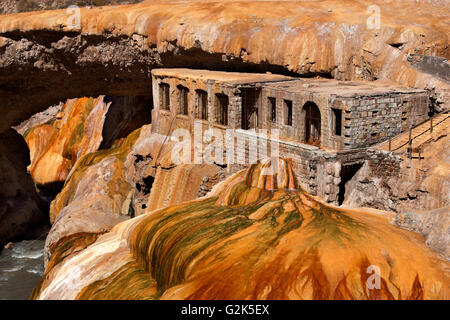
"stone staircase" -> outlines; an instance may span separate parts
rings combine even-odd
[[[450,113],[447,112],[437,115],[423,123],[413,128],[411,132],[412,148],[413,153],[418,151],[424,144],[440,137],[441,136],[449,134],[450,124]],[[385,141],[372,147],[374,149],[387,151],[391,151],[395,153],[408,153],[410,133],[407,131],[396,136],[390,140]],[[432,121],[433,128],[431,133],[431,120]]]

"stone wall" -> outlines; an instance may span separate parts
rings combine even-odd
[[[263,90],[261,95],[262,117],[261,117],[262,127],[273,129],[275,128],[280,130],[280,137],[290,139],[294,139],[300,142],[305,141],[305,114],[304,107],[306,103],[311,102],[315,104],[319,108],[321,116],[321,134],[320,145],[326,148],[332,148],[333,146],[330,142],[329,123],[328,94],[320,94],[306,91],[298,92],[292,92],[286,91],[281,88],[273,88],[266,86]],[[284,105],[284,100],[292,101],[292,125],[287,125],[285,120],[287,119],[286,109]],[[276,122],[272,122],[270,118],[270,112],[269,97],[276,98]]]
[[[365,150],[368,146],[385,140],[398,134],[410,126],[421,122],[428,117],[428,95],[424,92],[405,92],[390,91],[382,94],[362,95],[351,94],[338,96],[329,90],[321,91],[304,90],[309,84],[305,84],[294,91],[285,89],[291,85],[287,82],[265,83],[232,83],[224,81],[201,79],[171,75],[153,74],[154,122],[153,130],[161,134],[170,136],[177,129],[187,129],[196,144],[193,149],[214,154],[222,152],[223,157],[214,158],[214,163],[227,168],[227,173],[234,171],[230,167],[236,168],[252,164],[258,159],[276,155],[293,159],[293,167],[300,184],[308,193],[319,196],[328,203],[339,204],[345,191],[345,183],[358,167],[367,161],[376,175],[395,174],[398,167],[387,155]],[[303,143],[305,135],[305,125],[306,119],[304,107],[306,103],[314,103],[320,111],[321,127],[320,148]],[[250,121],[251,129],[247,130],[242,129],[243,105],[244,94],[250,90],[256,97],[254,108],[259,110],[250,117],[257,116]],[[217,94],[225,94],[228,98],[228,125],[220,125],[218,119]],[[197,89],[207,93],[207,103],[208,115],[206,120],[199,119]],[[170,110],[163,110],[161,106],[160,87],[162,83],[169,84]],[[341,136],[334,133],[334,113],[333,108],[342,110]],[[187,114],[181,114],[180,86],[188,89],[187,98],[188,107]],[[286,123],[286,110],[284,100],[292,100],[292,126]],[[271,121],[270,98],[276,98],[276,121]],[[225,153],[233,142],[233,159]],[[227,140],[226,129],[232,129],[233,140]],[[213,135],[204,142],[206,129]],[[343,166],[356,165],[355,169],[347,167],[345,173],[341,172]],[[278,153],[272,154],[273,145],[278,149]],[[191,158],[195,163],[196,156],[194,150]],[[210,189],[206,186],[200,193],[206,192]],[[219,146],[212,144],[213,141],[219,142]]]
[[[234,95],[234,87],[216,83],[213,81],[202,81],[188,80],[171,77],[154,77],[152,82],[153,90],[153,101],[154,109],[152,112],[152,117],[154,125],[154,131],[163,134],[167,134],[177,128],[184,128],[193,131],[195,122],[207,127],[215,127],[221,129],[236,127],[240,127],[241,108],[240,110],[241,98]],[[228,126],[223,126],[218,123],[217,111],[215,107],[216,94],[223,94],[229,97],[228,114]],[[208,108],[208,120],[199,119],[197,110],[198,106],[196,95],[197,90],[201,90],[207,92],[208,96],[207,102]],[[179,114],[179,98],[178,87],[183,86],[189,90],[188,95],[188,115]],[[163,83],[170,85],[170,110],[162,110],[159,86]]]
[[[355,207],[370,207],[390,211],[397,211],[396,196],[399,181],[403,180],[402,175],[402,158],[390,152],[366,149],[366,159],[361,169],[355,175],[345,186],[346,190],[344,205]]]
[[[248,160],[251,153],[255,154],[256,145],[259,148],[267,146],[267,156],[271,156],[273,150],[278,150],[279,156],[292,159],[292,166],[301,187],[310,194],[319,196],[325,201],[329,203],[337,204],[340,179],[341,162],[335,153],[322,150],[316,147],[296,142],[289,142],[271,137],[267,138],[260,136],[256,138],[256,131],[236,130],[235,137],[236,157],[242,157],[246,159],[246,163],[251,163]],[[245,142],[245,144],[237,144],[238,139]]]
[[[428,117],[428,97],[426,93],[404,94],[391,93],[386,95],[359,97],[336,97],[330,98],[330,104],[332,108],[341,109],[343,112],[343,124],[342,128],[343,140],[343,150],[358,148],[363,148],[384,141],[390,137],[393,137],[413,126],[425,121]]]
[[[379,151],[367,149],[367,155],[368,159],[367,162],[370,169],[374,176],[383,179],[388,179],[394,177],[399,177],[400,173],[400,166],[402,159],[392,153],[384,151]]]

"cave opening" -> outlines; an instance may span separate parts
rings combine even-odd
[[[346,186],[347,182],[351,180],[356,174],[359,170],[362,167],[363,163],[354,163],[356,164],[347,165],[343,165],[341,169],[340,175],[341,181],[339,184],[338,201],[338,205],[342,205],[345,199],[346,191]]]
[[[142,181],[137,182],[136,185],[136,189],[144,195],[148,195],[150,192],[154,182],[155,178],[152,176],[146,176],[148,177],[143,177]]]
[[[36,184],[36,188],[40,197],[44,199],[49,204],[54,200],[59,193],[60,193],[64,186],[65,181],[57,181],[53,182],[44,184]]]
[[[152,123],[152,118],[151,114],[153,109],[153,101],[152,96],[113,96],[107,95],[104,99],[104,103],[111,103],[105,117],[102,134],[103,139],[99,148],[100,150],[112,148],[111,147],[117,139],[126,137],[135,130],[140,128],[145,125]]]

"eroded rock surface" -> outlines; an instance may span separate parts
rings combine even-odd
[[[435,136],[436,140],[425,145],[422,153],[423,159],[410,159],[406,156],[402,157],[398,176],[379,175],[367,162],[346,185],[347,194],[344,204],[353,207],[370,207],[385,210],[400,212],[407,212],[413,210],[427,211],[450,206],[450,151],[448,147],[450,140],[450,128],[447,128],[441,136]]]
[[[50,220],[53,225],[46,240],[45,258],[47,263],[51,253],[49,248],[62,238],[79,234],[95,234],[108,231],[115,225],[120,222],[143,213],[149,210],[176,204],[196,198],[205,177],[213,177],[222,169],[215,165],[198,165],[176,164],[172,161],[171,152],[173,143],[165,136],[151,132],[151,125],[147,125],[131,133],[126,139],[120,140],[109,149],[88,154],[78,161],[68,177],[62,190],[51,204],[50,211]]]
[[[34,115],[13,128],[15,130],[23,136],[26,132],[30,130],[31,128],[39,126],[47,123],[54,122],[58,116],[62,109],[64,105],[62,102],[58,104],[50,107],[45,110]]]
[[[358,210],[340,209],[326,204],[302,191],[298,186],[288,160],[278,161],[280,169],[275,176],[263,174],[263,168],[270,168],[268,163],[253,165],[247,170],[241,171],[217,185],[207,197],[147,213],[119,224],[106,234],[82,234],[61,239],[53,248],[53,253],[45,275],[33,294],[34,299],[448,299],[450,279],[448,275],[449,263],[444,261],[427,247],[419,235],[393,226],[385,216]],[[380,287],[368,285],[368,280],[374,268],[380,268]]]
[[[140,2],[143,0],[57,0],[59,1],[51,0],[2,0],[0,4],[0,14],[8,14],[12,13],[32,11],[43,10],[49,10],[65,8],[72,5],[83,6],[100,6],[118,4],[127,4]]]
[[[443,208],[422,212],[413,211],[397,214],[394,220],[394,224],[400,227],[417,232],[425,237],[427,245],[434,250],[442,254],[443,257],[450,261],[450,207],[445,207]]]
[[[30,168],[30,172],[34,180],[37,184],[44,185],[56,182],[64,182],[73,166],[79,158],[87,154],[98,150],[102,140],[102,128],[109,105],[103,101],[104,96],[96,99],[88,98],[76,99],[68,100],[64,105],[61,112],[54,121],[34,127],[23,134],[30,149],[31,164]]]
[[[46,122],[27,129],[23,134],[30,150],[31,162],[29,169],[35,183],[43,187],[60,183],[64,183],[69,173],[77,161],[84,156],[100,149],[108,148],[118,139],[125,137],[132,131],[151,121],[150,111],[147,100],[136,97],[109,97],[101,96],[97,98],[89,98],[69,99],[63,104],[59,113],[50,118],[55,110],[49,110],[46,114],[37,115],[19,127],[23,129],[38,121],[49,118]]]

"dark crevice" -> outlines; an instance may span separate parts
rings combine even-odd
[[[55,181],[57,182],[53,182],[45,184],[40,184],[35,187],[39,190],[38,191],[39,195],[47,202],[49,203],[54,200],[57,195],[61,192],[64,186],[64,182],[62,181]]]
[[[222,164],[220,164],[216,162],[213,163],[223,169],[227,168],[228,165],[226,163]]]
[[[79,32],[62,31],[52,30],[38,30],[22,31],[17,30],[1,33],[1,37],[9,38],[15,41],[19,41],[22,39],[26,39],[33,42],[44,46],[50,48],[52,43],[55,43],[65,37],[75,37],[79,35]]]
[[[151,160],[154,158],[150,155],[148,155],[144,156],[139,154],[136,154],[134,155],[136,159],[135,160],[135,164],[139,163],[139,162]]]
[[[161,61],[164,68],[180,68],[203,69],[218,71],[238,72],[259,73],[263,73],[270,72],[275,74],[279,74],[287,76],[307,78],[314,77],[321,77],[331,79],[333,78],[331,72],[309,72],[300,74],[296,72],[288,70],[285,66],[271,64],[265,61],[258,63],[245,62],[242,58],[233,55],[227,56],[221,53],[209,53],[204,51],[200,48],[195,48],[185,49],[177,46],[176,42],[172,40],[171,44],[176,47],[172,52],[161,53]]]
[[[342,205],[345,199],[346,187],[346,183],[352,179],[363,165],[363,163],[354,163],[356,164],[347,165],[343,165],[341,171],[340,175],[341,177],[341,182],[339,183],[338,204]]]
[[[152,176],[147,176],[142,179],[142,181],[137,182],[136,185],[136,189],[141,193],[144,195],[148,195],[150,193],[152,186],[154,182],[154,177]]]
[[[99,149],[109,149],[117,139],[125,138],[133,131],[140,128],[145,125],[151,123],[151,112],[153,108],[153,101],[151,96],[105,96],[104,101],[106,103],[111,103],[111,104],[106,114],[102,134],[102,141]]]
[[[403,49],[404,45],[404,43],[390,43],[389,45],[392,47],[396,48],[400,50]]]

